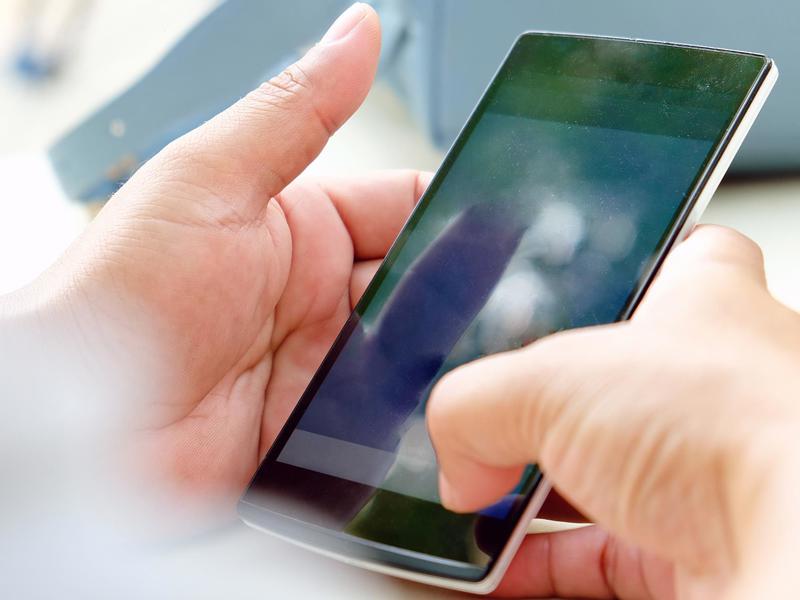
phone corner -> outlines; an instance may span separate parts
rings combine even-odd
[[[775,81],[780,77],[780,70],[775,60],[767,55],[767,67],[772,76]]]
[[[494,573],[490,572],[484,579],[477,583],[475,589],[471,592],[478,595],[487,596],[496,591],[502,580],[504,573],[504,569],[503,572]]]

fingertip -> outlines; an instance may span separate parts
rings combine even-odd
[[[463,512],[462,505],[462,500],[457,488],[452,485],[444,472],[440,471],[438,481],[439,479],[439,492],[442,505],[447,509],[453,512]]]
[[[372,7],[362,2],[356,2],[343,12],[339,16],[332,24],[321,39],[319,44],[329,44],[337,42],[345,38],[360,24],[362,20],[371,16],[378,17]]]
[[[450,403],[455,402],[466,396],[466,392],[470,389],[469,382],[471,379],[473,371],[480,362],[476,361],[462,365],[444,374],[439,380],[434,387],[431,394],[431,398],[436,397],[438,403]]]
[[[489,505],[494,500],[494,496],[489,498],[475,497],[474,489],[474,483],[480,484],[480,479],[473,479],[470,481],[465,481],[463,475],[463,471],[468,469],[462,466],[458,484],[454,484],[444,471],[440,471],[439,476],[439,492],[442,505],[447,509],[456,513],[470,513],[475,512]]]
[[[365,57],[370,58],[379,54],[381,39],[381,29],[380,18],[373,7],[365,3],[357,2],[341,14],[330,27],[318,44],[313,47],[311,53],[320,53],[335,52],[344,47],[359,46],[363,50],[372,50]]]
[[[446,469],[439,470],[439,492],[442,505],[450,511],[458,513],[475,513],[492,505],[500,500],[514,489],[519,483],[524,471],[524,467],[497,468],[485,466],[471,461],[463,461],[455,464],[450,463]]]
[[[416,175],[415,198],[415,204],[421,198],[429,186],[434,176],[434,173],[429,171],[418,171]]]
[[[428,423],[428,427],[431,437],[435,443],[440,436],[444,438],[447,433],[441,430],[451,421],[449,417],[451,409],[451,400],[454,394],[453,390],[455,373],[451,372],[444,375],[432,388],[426,406],[426,418]]]
[[[365,3],[356,3],[343,13],[334,23],[320,42],[310,50],[300,62],[304,70],[313,73],[314,84],[318,89],[318,111],[329,116],[336,129],[356,110],[366,96],[373,82],[379,60],[381,44],[381,31],[380,20],[374,8]]]
[[[462,403],[463,390],[458,372],[451,372],[442,377],[431,390],[426,407],[426,421],[429,435],[438,455],[448,457],[455,453],[454,449],[463,445],[462,437],[465,431],[463,421],[465,417],[464,412],[458,408]]]
[[[373,82],[380,54],[380,23],[374,10],[366,4],[345,12],[329,32],[328,41],[316,45],[297,61],[261,85],[231,107],[182,139],[180,146],[174,146],[172,155],[189,162],[187,169],[196,168],[197,161],[203,165],[202,175],[214,174],[215,180],[205,186],[213,189],[257,187],[259,194],[245,193],[241,195],[257,199],[256,206],[260,210],[262,198],[276,195],[318,155],[330,137],[361,105]]]
[[[755,241],[737,230],[725,226],[710,224],[697,226],[682,244],[678,246],[675,253],[677,258],[692,261],[703,260],[745,269],[752,274],[760,282],[765,283],[764,258],[762,249]]]
[[[705,250],[712,253],[722,250],[728,250],[732,249],[749,255],[757,259],[763,258],[760,246],[753,240],[738,230],[725,226],[713,224],[703,224],[696,227],[688,237],[686,241],[701,247]]]
[[[352,272],[350,282],[350,303],[352,311],[358,303],[374,277],[381,263],[381,260],[370,260],[355,263]]]

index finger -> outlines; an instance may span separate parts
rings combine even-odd
[[[362,174],[357,177],[328,177],[319,179],[317,183],[330,199],[352,238],[356,261],[383,258],[400,231],[408,216],[428,186],[432,177],[432,173],[416,170],[389,170]]]

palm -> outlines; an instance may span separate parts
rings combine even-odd
[[[194,496],[208,496],[231,503],[241,492],[301,394],[424,187],[426,180],[413,171],[372,174],[353,180],[298,180],[268,202],[253,191],[216,183],[186,186],[180,177],[152,178],[149,165],[104,209],[83,243],[94,253],[95,277],[112,301],[112,312],[140,315],[124,342],[126,347],[143,348],[143,356],[125,361],[139,366],[136,380],[154,382],[143,400],[136,399],[142,426],[134,440],[135,453],[149,457],[143,464],[168,482],[177,482]],[[115,235],[96,244],[98,235],[109,230]],[[108,287],[125,286],[108,294]]]
[[[419,192],[415,173],[388,174],[344,182],[290,184],[322,149],[330,136],[358,107],[369,90],[377,66],[381,33],[376,13],[364,4],[352,7],[301,60],[198,129],[177,140],[139,170],[106,207],[64,260],[73,267],[63,287],[77,291],[75,305],[89,307],[82,319],[102,335],[89,339],[91,356],[105,356],[112,396],[127,392],[137,420],[132,437],[134,462],[146,475],[199,499],[222,500],[229,505],[239,494],[350,310],[351,285],[363,287],[370,260],[382,257]]]

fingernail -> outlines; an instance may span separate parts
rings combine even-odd
[[[331,43],[342,39],[367,15],[367,5],[361,2],[357,2],[351,6],[337,18],[322,38],[320,43]]]

